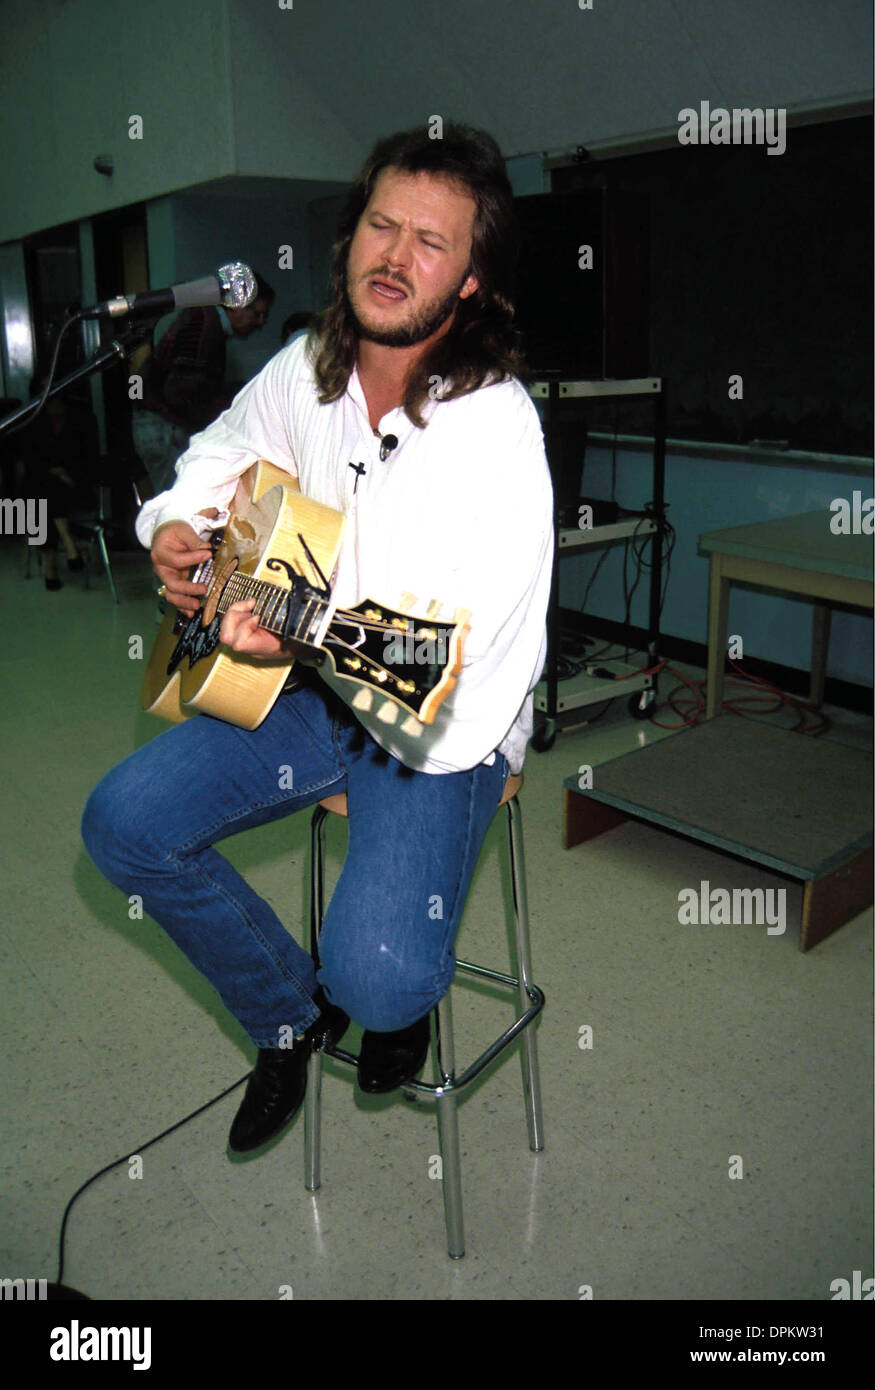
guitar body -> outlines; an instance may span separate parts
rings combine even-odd
[[[353,608],[338,610],[329,590],[341,550],[346,523],[343,514],[302,495],[295,479],[261,459],[241,476],[224,528],[214,535],[212,559],[191,574],[208,589],[200,609],[191,620],[169,609],[159,630],[142,682],[142,706],[147,712],[176,723],[202,711],[251,731],[267,716],[289,676],[295,653],[331,663],[335,675],[358,686],[352,705],[391,726],[406,711],[402,731],[417,737],[457,682],[471,612],[457,607],[451,620],[440,620],[441,601],[432,598],[424,615],[413,615],[415,595],[405,593],[402,612],[367,599]],[[280,636],[290,652],[272,660],[230,651],[218,638],[224,614],[234,602],[253,597],[259,626]]]
[[[332,575],[339,555],[345,526],[344,515],[301,495],[296,479],[262,459],[242,475],[236,491],[222,541],[213,559],[213,590],[220,591],[230,567],[256,579],[276,577],[266,568],[269,557],[281,554],[297,568],[309,568],[297,535],[304,532],[309,548],[327,577]],[[294,659],[287,655],[271,661],[236,653],[221,645],[191,661],[186,657],[170,675],[167,668],[179,641],[176,610],[170,608],[162,621],[144,676],[141,695],[143,709],[171,722],[180,722],[198,712],[213,714],[248,729],[255,729],[268,713],[288,677]],[[211,625],[221,625],[209,592],[197,621],[205,635]]]

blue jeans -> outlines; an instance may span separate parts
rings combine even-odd
[[[280,696],[262,726],[251,732],[201,714],[162,733],[107,774],[90,796],[81,822],[84,842],[97,867],[126,894],[140,894],[145,908],[214,987],[259,1049],[280,1046],[282,1028],[299,1034],[320,1015],[312,996],[318,987],[363,1028],[385,1033],[407,1027],[430,1011],[449,988],[455,968],[454,941],[474,866],[509,772],[504,756],[459,773],[437,775],[413,771],[380,749],[340,700],[314,676],[304,688]],[[348,793],[349,850],[324,920],[319,970],[272,910],[212,846],[229,835],[287,816],[339,791]]]

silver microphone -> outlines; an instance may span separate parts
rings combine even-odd
[[[203,307],[220,304],[227,308],[239,308],[249,305],[257,296],[257,280],[249,265],[236,261],[222,265],[211,275],[163,289],[126,296],[120,296],[79,311],[76,316],[79,320],[106,317],[114,318],[135,314],[159,316],[172,311],[189,307]]]

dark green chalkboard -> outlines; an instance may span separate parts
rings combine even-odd
[[[669,437],[747,445],[754,439],[785,440],[790,448],[871,457],[873,444],[872,379],[873,153],[871,117],[788,127],[786,152],[770,156],[762,146],[686,146],[556,170],[552,182],[556,193],[606,186],[647,193],[650,206],[649,372],[667,379]],[[617,421],[620,431],[648,433],[648,414],[627,403]],[[741,374],[744,398],[730,401],[728,379]]]

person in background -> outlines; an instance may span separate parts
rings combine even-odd
[[[132,430],[134,448],[148,472],[156,496],[174,484],[176,461],[187,448],[191,436],[202,431],[227,408],[244,383],[225,383],[227,341],[231,336],[244,339],[265,326],[275,295],[272,287],[256,273],[257,295],[252,304],[236,309],[219,306],[193,307],[181,311],[142,366],[143,399],[134,403]]]
[[[283,323],[281,330],[281,345],[286,346],[287,342],[307,333],[317,317],[309,311],[296,311],[289,315]]]
[[[57,591],[62,587],[57,564],[58,541],[63,545],[70,571],[81,571],[85,566],[70,530],[69,517],[72,512],[87,506],[91,500],[89,489],[99,452],[97,422],[88,404],[57,395],[50,397],[22,440],[26,459],[28,495],[46,499],[49,528],[44,548],[44,578],[47,591]],[[42,389],[41,382],[34,395]]]

